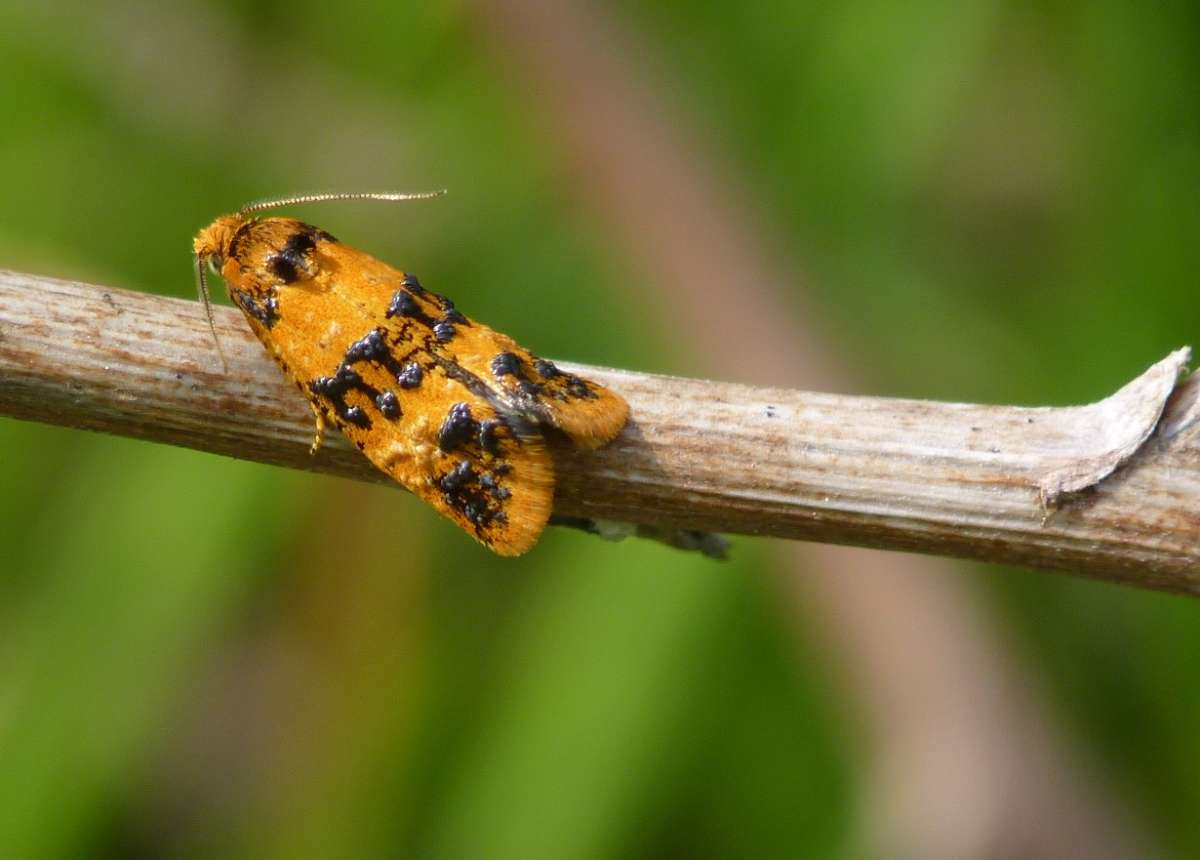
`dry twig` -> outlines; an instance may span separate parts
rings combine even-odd
[[[560,451],[556,514],[916,551],[1057,569],[1179,592],[1200,592],[1200,378],[1177,381],[1190,352],[1176,351],[1108,399],[1082,408],[1023,408],[842,396],[563,365],[613,386],[631,402],[633,419],[620,438],[599,452]],[[217,308],[217,327],[230,365],[222,374],[202,312],[190,302],[0,270],[0,414],[181,445],[231,456],[375,481],[388,481],[339,439],[310,459],[311,414],[255,341],[234,309]]]

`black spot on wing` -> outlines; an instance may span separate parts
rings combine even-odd
[[[475,527],[476,533],[480,534],[489,528],[506,523],[508,518],[504,510],[505,503],[511,496],[511,492],[500,485],[496,478],[499,470],[494,470],[490,473],[477,470],[470,462],[463,460],[436,479],[436,485],[442,492],[447,505],[461,513],[465,519]]]
[[[235,231],[231,238],[225,257],[236,260],[240,263],[244,264],[239,255],[242,241],[248,232],[248,228],[255,222],[249,221],[243,221]]]
[[[416,320],[429,327],[433,326],[433,320],[423,311],[411,292],[406,289],[400,289],[395,292],[385,313],[385,318],[407,318]]]
[[[402,389],[416,386],[406,384],[406,380],[412,380],[414,376],[416,384],[420,383],[421,374],[420,367],[414,362],[403,363],[396,356],[396,343],[388,343],[388,335],[384,328],[375,328],[348,347],[342,364],[349,365],[365,362],[375,363],[394,376]]]
[[[384,417],[393,420],[400,418],[402,414],[402,411],[396,394],[391,391],[385,391],[378,395],[375,399],[376,406]]]
[[[402,389],[414,389],[420,385],[423,377],[423,372],[421,366],[416,361],[406,363],[397,375],[397,382]]]
[[[332,376],[319,377],[309,384],[310,391],[315,395],[324,398],[333,405],[336,416],[349,424],[368,430],[372,425],[371,419],[361,407],[348,405],[346,398],[351,391],[359,391],[376,403],[383,394],[366,381],[352,368],[343,362]]]
[[[274,287],[260,290],[230,290],[230,295],[233,300],[244,312],[258,321],[267,329],[271,329],[279,319],[279,308],[277,295]]]
[[[557,399],[564,400],[571,398],[590,400],[599,399],[600,395],[593,386],[581,378],[572,374],[564,374],[566,397],[558,392],[554,393]]]
[[[372,425],[370,418],[362,408],[358,406],[353,406],[344,410],[342,417],[349,423],[355,426],[365,429],[369,429]]]
[[[494,456],[499,456],[501,452],[499,434],[506,426],[501,419],[493,419],[480,422],[478,436],[478,442],[481,448]]]
[[[432,294],[441,307],[443,312],[442,316],[433,324],[432,330],[436,340],[441,343],[447,343],[453,339],[457,333],[457,326],[469,326],[470,322],[461,312],[456,309],[453,302],[445,296],[438,294]]]
[[[452,405],[439,431],[438,438],[439,448],[446,452],[451,452],[461,447],[466,443],[477,437],[480,430],[480,424],[472,416],[469,404],[462,402]]]
[[[414,291],[409,288],[403,288],[395,292],[385,312],[385,317],[412,319],[431,329],[435,339],[441,343],[449,342],[457,334],[456,325],[469,325],[469,321],[461,313],[454,309],[453,304],[441,297],[436,297],[442,302],[444,312],[442,317],[436,320],[427,313],[416,300]]]
[[[275,255],[268,259],[267,265],[270,272],[286,284],[293,283],[299,279],[299,273],[294,263],[281,255]]]
[[[519,378],[523,377],[522,371],[519,359],[513,352],[501,352],[492,359],[491,366],[492,373],[497,379],[510,375]]]
[[[440,342],[444,343],[452,340],[457,332],[455,326],[444,319],[435,323],[432,328],[435,338]]]
[[[305,225],[299,230],[290,236],[285,244],[282,254],[294,257],[302,257],[315,248],[316,239],[319,231],[310,225]]]
[[[304,224],[289,236],[281,249],[267,258],[266,263],[268,270],[287,285],[298,280],[302,273],[311,276],[314,268],[309,255],[314,248],[320,231],[310,225]]]
[[[391,356],[386,342],[384,330],[380,328],[375,328],[363,337],[353,343],[348,347],[344,357],[344,363],[348,365],[366,361],[382,362]]]
[[[361,392],[375,407],[384,418],[395,420],[402,416],[403,412],[399,398],[394,391],[381,391],[365,381],[353,366],[365,363],[380,366],[394,377],[401,388],[413,388],[421,381],[421,367],[414,362],[402,363],[393,354],[393,346],[388,343],[387,334],[383,328],[375,328],[348,346],[342,360],[332,376],[319,377],[308,386],[313,394],[327,399],[333,406],[335,415],[346,422],[368,430],[372,425],[370,417],[360,406],[350,406],[346,399],[351,390]]]
[[[430,353],[429,357],[435,366],[448,377],[460,383],[472,393],[486,402],[499,414],[503,416],[512,432],[517,436],[529,436],[537,434],[536,420],[542,420],[540,416],[535,420],[518,410],[514,410],[510,402],[476,375],[464,368],[456,362],[435,353]]]

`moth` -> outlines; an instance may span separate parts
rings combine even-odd
[[[317,425],[312,450],[318,450],[326,426],[336,426],[372,463],[498,554],[515,557],[534,546],[550,515],[556,478],[546,435],[559,432],[576,446],[592,449],[611,441],[628,421],[628,403],[606,387],[566,371],[520,346],[511,338],[465,316],[447,297],[426,289],[413,274],[396,270],[312,225],[288,217],[260,217],[256,213],[293,204],[346,199],[402,200],[434,196],[429,194],[355,193],[303,195],[249,204],[233,214],[221,216],[197,234],[193,246],[199,288],[215,338],[205,268],[218,273],[256,336],[309,402]]]

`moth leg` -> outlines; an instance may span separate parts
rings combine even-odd
[[[313,412],[315,420],[315,427],[314,438],[310,450],[310,456],[316,454],[319,450],[321,446],[324,432],[327,425],[324,417],[322,413],[315,403],[310,402],[310,406]]]

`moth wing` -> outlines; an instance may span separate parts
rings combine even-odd
[[[626,401],[603,385],[560,369],[554,363],[537,356],[506,335],[496,332],[484,325],[468,320],[468,324],[459,327],[453,341],[453,351],[462,365],[500,391],[511,409],[529,420],[555,427],[567,435],[576,446],[589,449],[596,448],[612,440],[627,423],[629,411]]]
[[[395,380],[382,368],[358,365],[358,372],[366,384],[378,388],[391,384],[402,413],[395,420],[385,417],[369,394],[351,392],[345,402],[359,406],[372,421],[366,428],[337,415],[337,405],[316,394],[313,401],[375,465],[496,552],[503,555],[520,555],[535,545],[551,513],[554,484],[553,462],[542,438],[513,427],[494,407],[470,392],[436,365],[425,371],[418,398],[396,387]]]
[[[361,253],[332,242],[331,253],[351,252],[370,262],[376,268],[368,270],[359,264],[366,280],[383,287],[383,293],[389,295],[388,317],[425,343],[430,352],[455,365],[499,396],[490,400],[503,414],[535,424],[556,427],[580,447],[592,449],[611,441],[627,422],[629,410],[624,399],[600,384],[559,369],[554,363],[540,358],[509,337],[463,315],[448,298],[424,289],[414,276],[401,273]]]
[[[520,416],[508,414],[492,390],[457,363],[452,353],[438,352],[433,313],[440,304],[417,287],[410,291],[405,276],[366,254],[321,236],[304,260],[309,269],[290,282],[277,277],[268,257],[255,254],[226,262],[223,273],[232,294],[266,348],[328,422],[338,427],[375,465],[500,555],[520,555],[533,546],[550,516],[554,486],[553,462],[538,431]],[[264,233],[275,229],[282,235],[266,245],[277,245],[306,225],[287,219],[264,219],[255,226]]]

